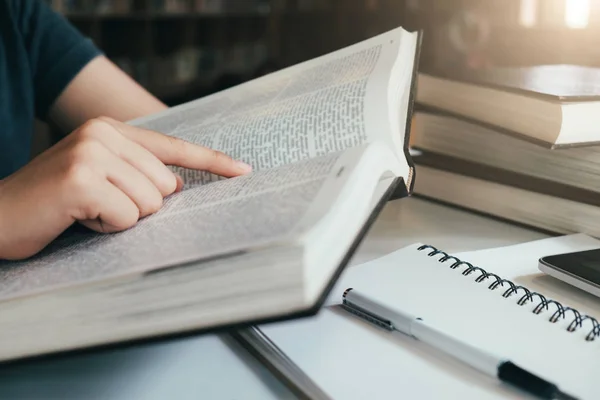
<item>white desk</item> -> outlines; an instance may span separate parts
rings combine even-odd
[[[27,363],[14,367],[0,368],[0,399],[83,399],[87,400],[100,399],[122,400],[139,399],[149,400],[176,399],[283,399],[294,397],[259,364],[235,345],[215,335],[205,335],[187,339],[106,352],[100,354],[63,357],[57,360]],[[472,250],[514,244],[544,238],[543,234],[414,198],[389,203],[356,254],[352,264],[364,262],[416,242],[431,244],[452,252]]]

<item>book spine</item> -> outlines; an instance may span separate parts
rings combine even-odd
[[[412,126],[414,116],[416,99],[418,87],[418,78],[420,66],[421,52],[424,32],[420,29],[417,33],[417,39],[415,55],[413,65],[412,78],[408,103],[406,125],[404,139],[404,154],[409,165],[410,171],[406,185],[406,193],[394,193],[393,200],[413,194],[416,177],[416,172],[415,163],[410,153],[410,149]]]

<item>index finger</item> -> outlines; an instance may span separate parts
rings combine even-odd
[[[137,143],[155,155],[159,160],[165,164],[191,169],[207,171],[225,177],[233,177],[249,173],[253,169],[248,164],[234,160],[229,156],[219,151],[211,149],[188,142],[181,139],[169,136],[153,131],[133,126],[108,118],[101,118],[111,125],[123,135],[129,139]]]

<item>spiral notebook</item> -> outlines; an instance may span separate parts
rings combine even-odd
[[[600,247],[600,241],[583,235],[571,235],[496,249],[458,254],[449,254],[431,245],[415,244],[371,262],[348,269],[334,290],[329,300],[330,307],[314,318],[261,327],[264,333],[303,370],[334,398],[384,398],[393,394],[405,398],[451,398],[496,399],[527,398],[524,394],[503,385],[431,349],[414,339],[390,334],[350,315],[336,307],[345,288],[353,287],[377,301],[392,306],[396,304],[451,334],[490,351],[502,354],[526,368],[558,384],[564,390],[582,399],[600,398],[600,388],[596,383],[600,376],[600,299],[542,274],[537,267],[539,258],[546,255]]]

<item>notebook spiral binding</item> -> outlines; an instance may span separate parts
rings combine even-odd
[[[504,279],[493,273],[488,272],[483,269],[468,262],[459,259],[430,245],[423,245],[418,248],[418,251],[423,251],[430,250],[427,256],[431,257],[442,256],[437,261],[441,263],[445,263],[449,261],[454,261],[449,267],[454,270],[462,266],[466,266],[461,275],[466,276],[476,273],[480,274],[474,281],[480,284],[489,279],[493,279],[493,281],[488,287],[491,291],[507,285],[507,288],[502,295],[505,299],[520,292],[524,293],[517,302],[518,305],[522,306],[537,298],[539,302],[533,309],[532,312],[537,315],[553,306],[555,309],[548,322],[555,323],[562,319],[566,319],[568,314],[573,316],[567,327],[567,332],[573,332],[584,329],[584,324],[591,326],[585,337],[586,341],[593,341],[600,336],[600,322],[595,318],[587,315],[583,315],[578,311],[570,307],[566,307],[556,301],[547,298],[541,294],[530,290],[523,286],[516,285],[511,281]]]

